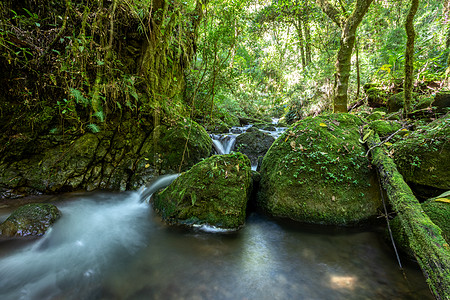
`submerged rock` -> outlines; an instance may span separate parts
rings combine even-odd
[[[245,223],[246,205],[251,192],[251,168],[249,159],[240,152],[226,155],[215,155],[195,165],[188,171],[180,175],[174,182],[161,192],[153,195],[153,206],[158,214],[169,223],[174,224],[194,225],[205,224],[222,228],[237,229]]]
[[[240,152],[248,156],[250,160],[252,165],[256,165],[258,161],[258,156],[264,156],[272,144],[275,140],[275,138],[268,134],[256,129],[241,134],[237,137],[234,145],[232,150]]]
[[[358,117],[348,114],[334,114],[313,118],[309,117],[296,123],[277,139],[265,156],[262,164],[260,190],[258,203],[268,213],[273,216],[290,218],[301,222],[334,225],[349,225],[357,223],[377,215],[381,202],[374,171],[370,169],[370,164],[365,154],[366,150],[360,142],[359,126],[363,123]]]
[[[393,150],[394,160],[400,173],[402,174],[406,182],[410,184],[424,186],[437,189],[446,190],[450,189],[450,139],[450,118],[444,117],[421,127],[407,135],[393,145]]]
[[[57,207],[51,204],[45,203],[43,204],[28,204],[21,207],[14,211],[0,226],[0,237],[14,237],[37,236],[43,235],[48,230],[50,226],[60,218],[61,214]]]

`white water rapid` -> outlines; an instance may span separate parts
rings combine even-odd
[[[98,193],[80,197],[77,201],[69,201],[57,205],[62,212],[62,216],[42,238],[30,242],[23,247],[7,256],[0,254],[0,299],[52,299],[64,293],[63,299],[81,299],[78,290],[73,298],[66,292],[74,288],[91,292],[96,286],[106,271],[111,268],[118,257],[124,260],[130,257],[138,250],[146,246],[150,229],[149,217],[151,209],[147,201],[155,191],[170,184],[179,174],[161,177],[148,187],[140,192],[129,192],[117,194]]]

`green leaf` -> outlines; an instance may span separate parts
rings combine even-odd
[[[93,133],[97,133],[100,132],[100,128],[95,124],[93,123],[88,124],[87,126]]]

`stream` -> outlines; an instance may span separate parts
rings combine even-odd
[[[422,274],[415,264],[404,261],[407,281],[398,268],[394,253],[383,239],[381,232],[308,226],[271,220],[257,213],[251,213],[244,228],[237,232],[222,233],[210,228],[188,230],[165,226],[155,214],[145,199],[149,197],[148,187],[138,192],[110,193],[95,193],[71,196],[62,196],[54,201],[64,215],[45,236],[36,239],[0,241],[0,299],[259,299],[432,299]],[[0,222],[11,212],[0,209]]]
[[[166,226],[154,212],[148,202],[152,193],[173,181],[179,175],[168,175],[160,178],[139,191],[116,193],[97,192],[93,193],[60,195],[51,200],[62,211],[62,217],[42,238],[0,240],[0,299],[159,299],[163,300],[196,299],[253,299],[257,300],[296,299],[433,299],[421,271],[415,263],[403,259],[405,278],[399,268],[393,251],[383,237],[383,229],[357,229],[309,226],[292,222],[273,220],[255,212],[249,213],[245,226],[237,232],[229,232],[206,226],[190,229]],[[231,148],[237,132],[213,137],[226,153]],[[6,219],[12,210],[0,209],[0,223]]]

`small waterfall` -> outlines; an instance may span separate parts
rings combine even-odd
[[[212,141],[213,139],[213,144],[215,149],[218,154],[228,154],[232,151],[231,150],[234,145],[237,135],[238,134],[226,134],[222,135],[211,135]]]
[[[156,180],[152,182],[146,187],[141,188],[141,202],[146,202],[148,203],[152,195],[157,191],[170,185],[180,174],[172,174],[168,175],[165,175],[159,176]]]

